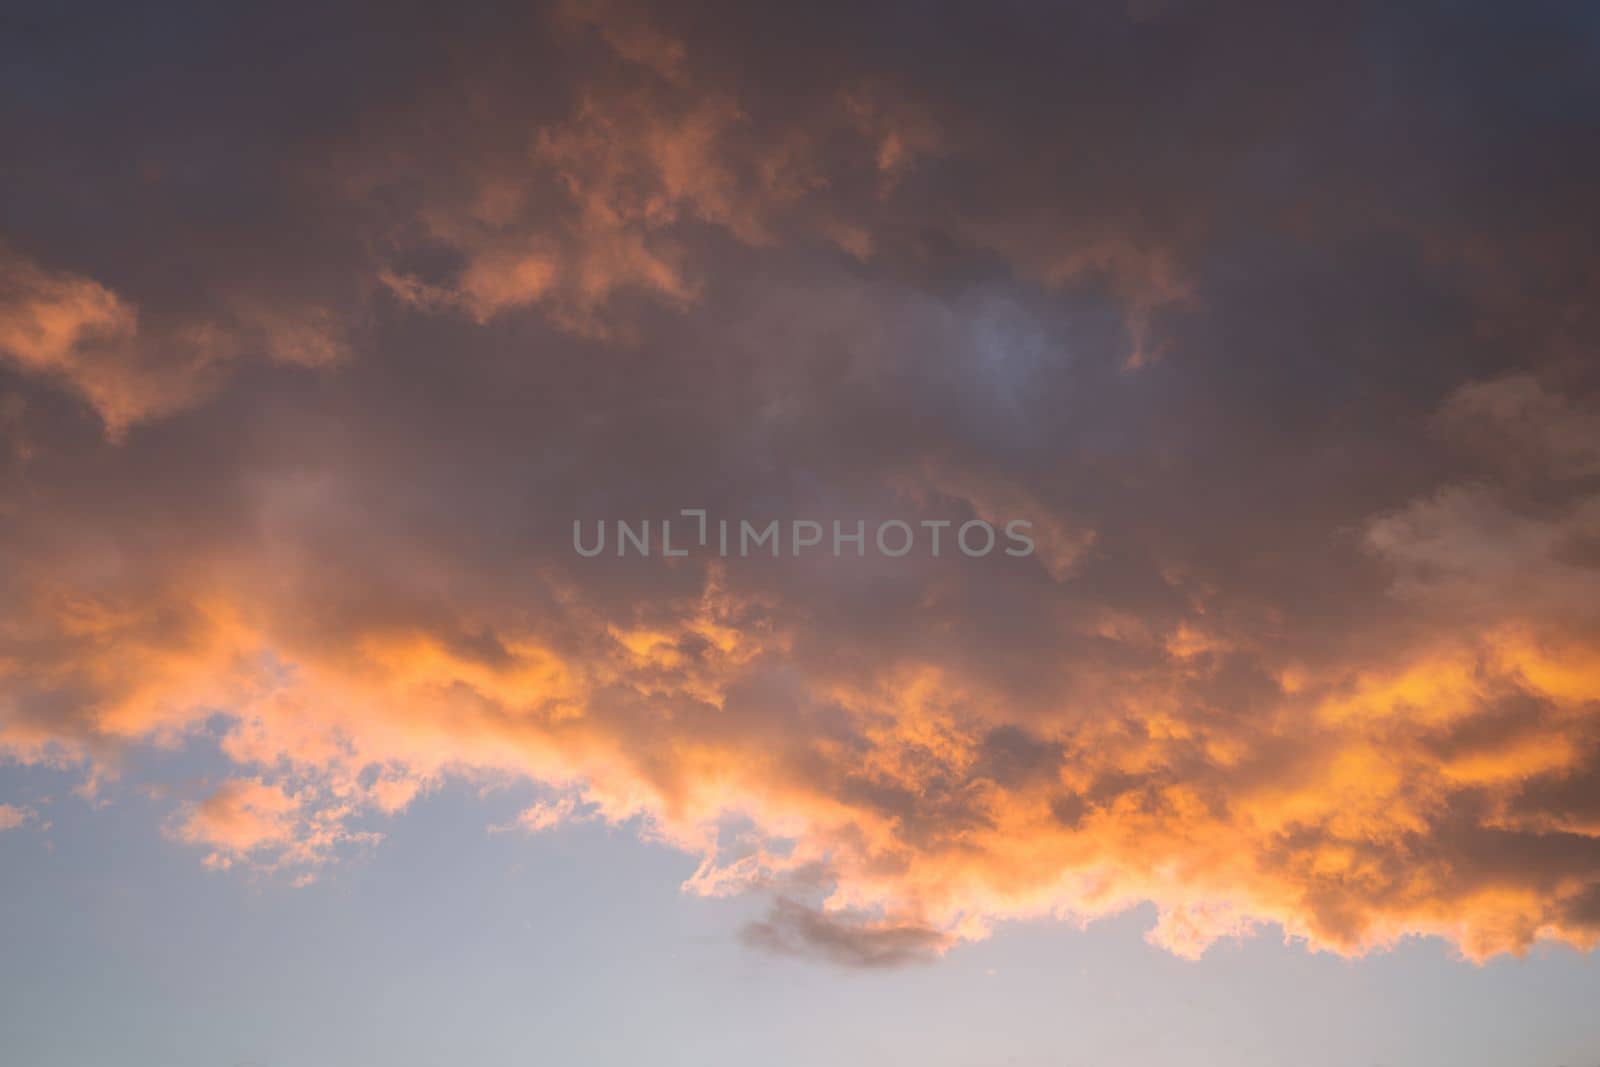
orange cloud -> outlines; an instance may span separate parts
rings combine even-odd
[[[51,271],[0,243],[0,356],[29,374],[59,383],[85,401],[100,419],[110,440],[121,440],[131,426],[193,406],[217,387],[221,369],[252,341],[274,359],[313,367],[335,362],[347,352],[341,329],[326,309],[280,306],[258,298],[239,297],[231,315],[220,321],[192,318],[153,321],[134,305],[95,280],[63,271]]]
[[[440,279],[385,265],[379,279],[402,302],[420,309],[452,309],[478,322],[537,305],[562,329],[591,338],[629,335],[615,307],[629,294],[644,294],[680,311],[702,298],[703,272],[696,255],[703,230],[720,231],[749,248],[773,245],[782,234],[808,238],[813,231],[859,259],[870,259],[875,243],[867,220],[824,199],[857,171],[869,172],[875,201],[888,197],[919,160],[938,153],[941,136],[932,120],[911,102],[868,81],[825,94],[801,113],[768,125],[750,114],[738,90],[696,67],[688,45],[629,4],[564,5],[552,19],[552,30],[578,47],[603,44],[592,71],[577,86],[569,115],[534,128],[525,151],[470,161],[459,186],[433,191],[420,217],[421,239],[453,249],[460,265]],[[362,175],[351,183],[363,195],[385,175]],[[841,143],[849,147],[846,161],[830,158]]]
[[[295,793],[257,778],[228,780],[184,812],[172,831],[179,840],[211,849],[204,861],[207,868],[226,869],[239,862],[256,861],[269,868],[314,866],[327,860],[335,846],[352,842],[371,844],[380,839],[377,834],[352,832],[343,823],[348,810],[339,804],[310,806],[304,793]],[[296,884],[306,884],[311,875],[304,871]]]
[[[0,804],[0,832],[18,828],[31,820],[34,816],[32,809],[9,804]]]
[[[211,368],[227,356],[226,342],[216,331],[201,325],[178,328],[152,348],[142,337],[137,310],[108,289],[90,279],[66,273],[48,271],[10,251],[0,248],[0,349],[0,354],[26,371],[58,380],[85,400],[101,418],[110,437],[118,438],[134,423],[188,406],[206,386]]]
[[[1308,670],[1259,722],[1197,714],[1185,696],[1226,654],[1190,630],[1146,637],[1157,667],[1138,674],[1106,672],[1102,707],[1023,718],[979,678],[915,657],[864,676],[790,673],[800,622],[729,592],[720,579],[640,632],[571,616],[564,626],[595,625],[582,656],[556,650],[541,633],[498,618],[459,615],[426,628],[363,622],[331,639],[309,635],[287,601],[278,608],[239,585],[172,586],[162,611],[62,599],[53,618],[32,617],[57,650],[3,676],[12,700],[68,687],[93,714],[77,723],[7,718],[4,740],[25,757],[53,728],[58,745],[172,734],[224,707],[233,722],[222,749],[247,772],[183,812],[175,836],[208,849],[207,864],[311,868],[373,835],[354,826],[358,816],[397,812],[420,790],[446,777],[512,774],[571,791],[523,814],[524,829],[547,830],[583,806],[613,823],[643,817],[650,833],[703,856],[692,890],[722,893],[742,887],[821,886],[820,911],[785,903],[750,939],[787,952],[803,940],[846,962],[883,965],[985,934],[996,921],[1045,915],[1087,920],[1151,899],[1161,910],[1151,939],[1183,955],[1271,922],[1321,948],[1354,953],[1416,933],[1449,937],[1474,956],[1521,949],[1541,936],[1590,945],[1597,934],[1580,903],[1598,873],[1593,824],[1548,805],[1527,808],[1529,782],[1548,788],[1593,771],[1599,733],[1600,667],[1552,631],[1495,625],[1355,671],[1339,663]],[[717,829],[732,817],[750,821],[755,847],[728,848]],[[491,654],[447,637],[479,625],[497,634]],[[788,675],[788,694],[775,702],[751,689]]]

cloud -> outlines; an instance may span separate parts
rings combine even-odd
[[[293,814],[299,808],[296,799],[281,790],[256,780],[227,782],[193,807],[181,824],[178,833],[181,838],[192,843],[203,843],[218,848],[213,856],[218,863],[229,863],[228,854],[244,854],[268,844],[281,844],[291,839]]]
[[[348,831],[343,821],[348,811],[339,803],[312,804],[306,792],[291,792],[282,785],[257,778],[243,778],[226,781],[181,813],[171,832],[179,840],[211,849],[204,859],[206,867],[225,870],[242,861],[270,869],[313,866],[326,861],[337,844],[375,844],[380,835]],[[303,870],[296,885],[307,884],[312,876]]]
[[[576,810],[576,801],[569,796],[550,801],[537,803],[525,809],[512,821],[504,825],[491,827],[491,832],[518,830],[531,834],[542,833],[572,819]]]
[[[0,804],[0,832],[15,829],[34,819],[35,815],[32,809],[9,804]]]
[[[48,271],[0,245],[0,354],[27,372],[58,380],[85,400],[102,420],[109,437],[118,438],[134,423],[187,406],[205,389],[213,366],[228,357],[226,341],[211,328],[199,324],[175,328],[156,341],[141,337],[138,310],[96,281],[72,274]]]
[[[53,381],[79,396],[99,416],[108,439],[120,441],[132,426],[191,407],[217,388],[222,368],[252,342],[276,359],[308,367],[337,362],[347,351],[341,328],[326,309],[277,307],[256,298],[241,298],[229,319],[141,317],[139,308],[93,279],[67,272],[49,270],[0,243],[0,356],[27,373]]]
[[[1496,462],[1518,464],[1518,473],[1566,479],[1583,478],[1600,474],[1600,415],[1583,407],[1558,388],[1550,387],[1531,374],[1521,373],[1465,384],[1451,396],[1437,419],[1443,431]]]
[[[627,338],[632,330],[625,297],[640,293],[681,312],[704,296],[697,258],[709,233],[755,248],[815,232],[859,258],[870,258],[875,242],[862,214],[890,195],[918,161],[939,151],[939,133],[930,118],[868,76],[818,93],[796,112],[769,116],[754,114],[746,87],[705,65],[690,62],[691,47],[637,7],[607,4],[562,6],[544,30],[590,56],[592,63],[568,88],[569,111],[511,136],[522,151],[488,153],[463,165],[461,181],[431,186],[421,218],[397,225],[396,256],[380,273],[386,287],[404,303],[420,309],[450,309],[480,322],[537,305],[560,328],[586,336]],[[833,203],[842,186],[867,199],[861,204]],[[395,180],[387,173],[353,178],[361,187]],[[443,268],[429,251],[448,251]],[[432,266],[407,270],[407,258]]]
[[[1019,918],[1081,922],[1153,902],[1153,941],[1183,955],[1266,928],[1345,954],[1429,934],[1477,958],[1550,940],[1592,946],[1600,871],[1594,375],[1573,347],[1588,327],[1584,242],[1594,160],[1561,156],[1563,109],[1548,107],[1587,60],[1554,46],[1546,82],[1478,85],[1381,14],[1259,12],[1238,32],[1181,5],[1137,20],[1058,12],[1026,32],[980,7],[931,13],[927,29],[866,11],[847,40],[822,9],[719,13],[645,5],[503,13],[451,29],[425,58],[399,47],[414,25],[307,57],[292,84],[263,77],[242,31],[202,71],[174,64],[181,94],[127,79],[132,132],[69,99],[26,101],[12,139],[30,167],[0,175],[19,216],[0,314],[0,747],[11,759],[78,767],[111,790],[140,746],[215,743],[230,769],[200,797],[179,793],[167,829],[214,867],[317,875],[441,783],[522,781],[542,791],[517,824],[540,831],[581,816],[629,825],[698,859],[689,892],[779,895],[751,942],[866,967],[925,958]],[[1033,557],[579,558],[571,521],[670,519],[686,506],[736,520],[1033,521]],[[1372,34],[1394,39],[1405,92],[1371,76]],[[1492,56],[1501,35],[1462,32],[1450,56]],[[1487,98],[1508,121],[1460,125]],[[224,130],[207,100],[239,106]]]
[[[938,930],[910,925],[887,925],[869,922],[852,923],[850,919],[813,909],[786,898],[779,898],[768,918],[748,924],[740,934],[745,944],[758,949],[783,955],[816,957],[840,965],[859,968],[889,968],[934,960],[949,944],[950,938]]]

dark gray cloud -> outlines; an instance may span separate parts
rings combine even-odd
[[[1163,910],[1155,937],[1183,952],[1264,921],[1342,951],[1438,933],[1479,954],[1594,936],[1597,482],[1600,400],[1592,357],[1594,17],[1581,7],[1123,7],[553,5],[510,13],[361,5],[170,17],[107,9],[39,13],[6,37],[0,328],[0,744],[19,759],[89,760],[103,774],[130,744],[181,739],[220,712],[240,778],[203,811],[261,816],[178,822],[228,863],[272,842],[306,865],[337,852],[345,817],[398,807],[442,775],[509,771],[578,792],[603,818],[633,818],[707,860],[701,888],[763,884],[799,866],[826,872],[842,911],[782,903],[751,939],[870,966],[924,955],[1007,916],[1100,914],[1147,899]],[[570,548],[572,520],[663,519],[688,506],[735,519],[1032,519],[1040,551],[1030,557],[580,559]],[[729,855],[718,828],[736,817],[761,843]]]
[[[745,943],[760,950],[786,955],[815,957],[839,965],[862,968],[886,968],[933,960],[950,942],[950,936],[932,928],[907,925],[877,925],[831,914],[780,896],[768,917],[745,926],[741,936]]]

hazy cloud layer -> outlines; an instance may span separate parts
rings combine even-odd
[[[1481,957],[1551,938],[1590,947],[1600,932],[1600,393],[1593,356],[1597,81],[1593,17],[1579,5],[1497,10],[1160,6],[772,8],[609,4],[426,16],[405,6],[243,14],[205,7],[168,34],[129,11],[35,17],[8,34],[0,278],[0,745],[9,757],[114,779],[130,747],[217,738],[235,773],[171,809],[165,829],[215,867],[281,870],[306,880],[446,779],[533,781],[549,792],[512,827],[542,831],[574,817],[627,821],[702,858],[692,892],[770,891],[775,909],[745,934],[751,945],[869,967],[927,958],[1010,917],[1091,918],[1153,900],[1156,941],[1186,955],[1266,924],[1341,953],[1434,933]],[[571,549],[572,521],[666,519],[687,506],[732,519],[1033,521],[1035,555],[585,559]]]

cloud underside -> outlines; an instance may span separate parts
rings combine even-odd
[[[1342,954],[1435,934],[1477,959],[1551,939],[1590,948],[1600,932],[1600,392],[1587,351],[1592,166],[1539,94],[1572,93],[1587,67],[1553,43],[1544,78],[1497,99],[1503,119],[1464,129],[1456,118],[1487,89],[1372,12],[1411,82],[1394,98],[1363,64],[1373,25],[1339,12],[1310,27],[1263,13],[1249,34],[1219,36],[1186,8],[1023,34],[974,11],[919,48],[872,24],[824,70],[805,60],[827,20],[798,13],[779,32],[662,9],[579,5],[502,25],[468,26],[434,59],[376,50],[278,86],[153,88],[137,146],[78,97],[25,107],[8,140],[41,164],[0,175],[15,202],[94,203],[113,223],[92,233],[43,211],[0,239],[0,750],[113,782],[139,746],[217,744],[230,773],[172,808],[165,828],[214,868],[312,878],[443,783],[535,783],[545,798],[504,829],[540,833],[577,818],[630,824],[699,858],[690,892],[769,892],[774,909],[744,932],[750,946],[872,968],[931,958],[1012,918],[1091,919],[1154,902],[1153,940],[1184,956],[1265,927]],[[730,519],[1034,523],[1034,556],[581,558],[571,522],[673,519],[683,507]],[[207,156],[208,100],[262,98],[307,125],[234,121]],[[1171,92],[1185,41],[1210,41],[1229,72]],[[1460,30],[1454,53],[1491,55],[1498,35]],[[971,93],[952,92],[943,72],[998,70]],[[55,173],[106,175],[84,191]],[[211,63],[192,79],[243,77]]]

